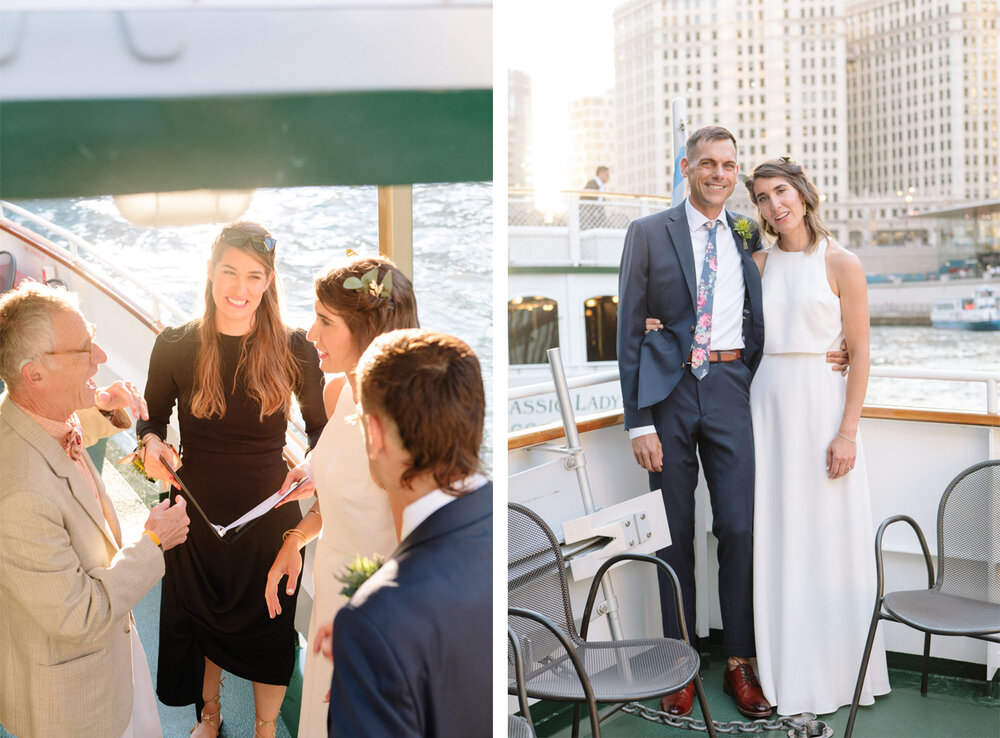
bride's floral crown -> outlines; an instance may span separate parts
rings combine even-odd
[[[391,299],[392,287],[392,275],[391,271],[387,271],[381,283],[378,280],[378,268],[377,267],[368,271],[360,278],[352,276],[347,278],[342,285],[345,290],[353,290],[370,295],[377,299]]]

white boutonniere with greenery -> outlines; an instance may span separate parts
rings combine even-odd
[[[358,556],[335,578],[345,585],[339,592],[349,598],[384,564],[385,559],[376,553],[369,557]]]
[[[748,242],[754,237],[756,230],[754,222],[746,216],[738,218],[735,224],[735,230],[742,240],[744,250],[748,250]]]

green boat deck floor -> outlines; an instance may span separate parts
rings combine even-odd
[[[1000,738],[1000,700],[997,696],[997,682],[931,674],[927,696],[920,695],[920,672],[907,669],[889,668],[891,693],[876,698],[874,706],[860,707],[853,734],[857,738]],[[724,694],[722,687],[722,669],[725,662],[721,648],[713,646],[709,664],[703,664],[701,674],[709,708],[715,721],[751,720],[739,714],[731,697]],[[660,725],[636,716],[618,712],[601,723],[601,736],[608,738],[659,738],[665,736],[694,736],[707,734]],[[531,707],[539,737],[564,738],[570,736],[571,710],[551,703],[539,703]],[[849,714],[849,706],[817,718],[832,728],[834,736],[844,736]],[[586,711],[582,711],[581,736],[591,736]],[[773,731],[761,735],[784,738],[786,731]],[[696,699],[692,717],[701,718],[701,712]],[[642,703],[657,709],[658,699]]]

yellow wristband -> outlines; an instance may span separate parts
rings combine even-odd
[[[287,530],[283,533],[283,541],[287,540],[290,535],[296,535],[302,538],[303,543],[308,543],[307,538],[305,534],[300,530],[296,528],[291,529]]]
[[[147,529],[143,531],[143,535],[148,536],[158,547],[162,548],[161,542],[159,538],[153,531]]]

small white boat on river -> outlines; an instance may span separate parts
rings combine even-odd
[[[940,328],[975,331],[1000,331],[1000,288],[987,286],[975,289],[971,297],[935,301],[931,314],[931,325]]]

